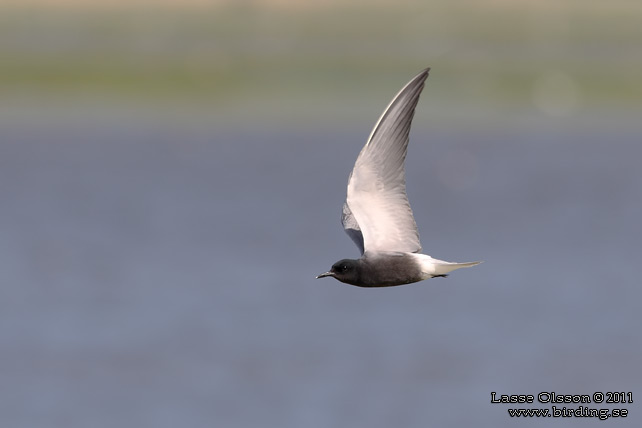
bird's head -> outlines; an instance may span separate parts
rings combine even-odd
[[[317,279],[331,276],[342,282],[350,284],[357,284],[359,280],[359,261],[351,259],[344,259],[335,263],[332,267],[330,271],[321,274],[316,277]]]

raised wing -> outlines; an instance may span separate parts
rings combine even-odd
[[[367,142],[358,157],[348,182],[346,202],[343,211],[342,222],[346,231],[360,248],[362,252],[377,251],[420,252],[421,246],[418,231],[406,193],[404,165],[409,137],[409,131],[419,97],[429,72],[429,68],[424,70],[411,80],[395,97],[386,109],[375,126]],[[359,234],[363,243],[359,245]]]

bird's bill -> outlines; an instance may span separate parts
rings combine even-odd
[[[316,279],[325,278],[323,277],[333,276],[333,273],[331,271],[327,271],[329,272],[326,272],[316,276]]]

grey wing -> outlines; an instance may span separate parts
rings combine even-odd
[[[417,252],[421,250],[419,234],[406,193],[404,163],[406,156],[410,129],[415,109],[429,71],[425,69],[408,83],[395,97],[386,109],[375,126],[367,142],[358,157],[348,183],[346,203],[351,216],[361,232],[365,251],[386,251]]]
[[[342,216],[341,221],[345,231],[352,240],[358,247],[362,255],[364,254],[364,246],[363,235],[360,228],[349,207],[346,202],[344,203],[342,212]]]

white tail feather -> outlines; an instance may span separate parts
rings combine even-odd
[[[459,263],[451,262],[435,259],[429,256],[421,254],[416,254],[416,256],[421,265],[422,273],[428,278],[438,275],[445,275],[459,268],[471,267],[481,263],[481,261]]]

